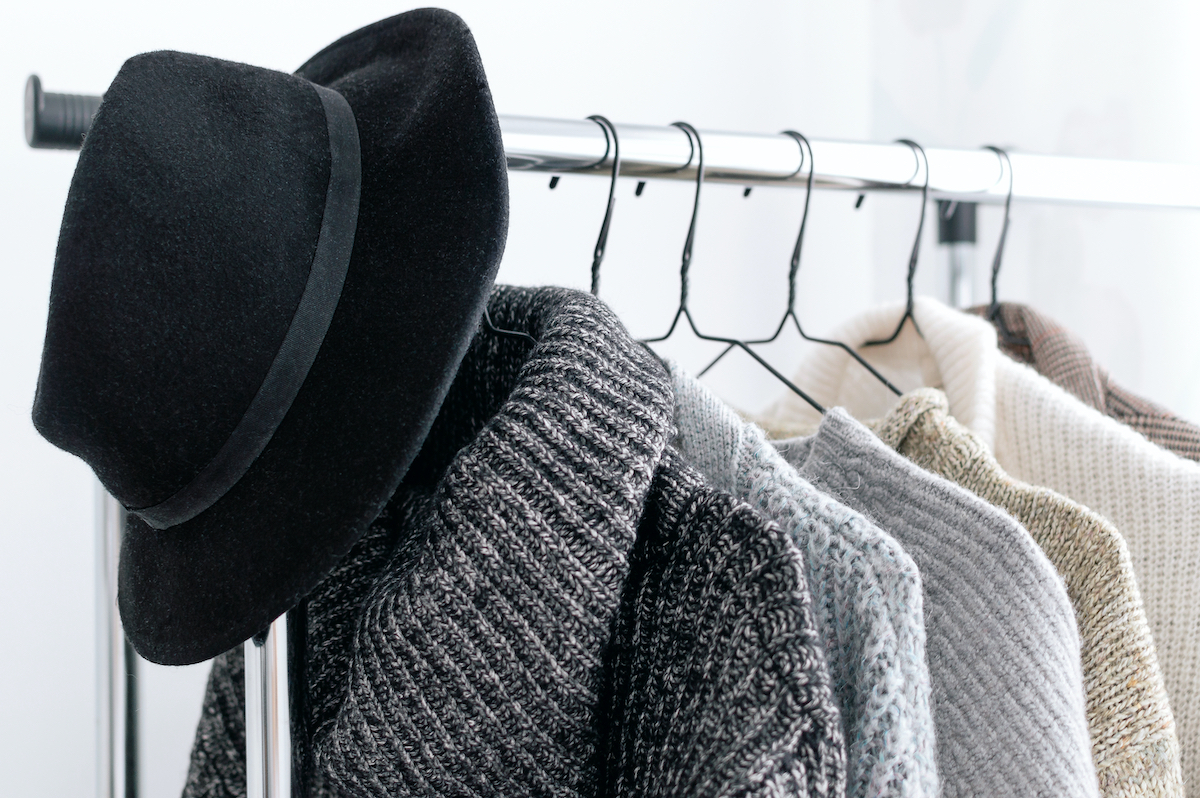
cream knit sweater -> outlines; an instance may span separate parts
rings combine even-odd
[[[913,311],[923,338],[908,323],[894,344],[858,349],[904,391],[927,385],[945,390],[951,414],[993,448],[997,461],[1011,476],[1058,492],[1109,519],[1126,539],[1154,639],[1180,741],[1186,795],[1200,798],[1200,465],[1174,455],[1086,405],[1028,367],[1016,363],[999,353],[993,328],[982,320],[949,308],[932,299],[920,297]],[[900,400],[836,347],[819,347],[797,372],[796,383],[825,406],[841,405],[858,418],[881,418]],[[890,335],[904,307],[899,304],[869,310],[830,336],[857,347],[867,340]],[[785,397],[757,420],[772,433],[782,438],[819,424],[813,410],[792,397]]]
[[[1126,542],[1109,522],[1078,504],[1046,488],[1035,487],[1007,476],[980,439],[948,415],[946,398],[939,390],[926,388],[907,394],[896,408],[875,427],[882,440],[919,465],[953,481],[1008,512],[1026,527],[1065,581],[1079,629],[1089,731],[1102,796],[1109,798],[1182,797],[1179,742]]]

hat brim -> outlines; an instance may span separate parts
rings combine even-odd
[[[337,41],[300,69],[300,75],[341,92],[354,111],[361,140],[363,185],[353,255],[336,313],[303,387],[263,453],[225,496],[191,521],[159,531],[130,514],[121,548],[118,600],[125,631],[137,652],[154,663],[188,665],[213,657],[257,633],[315,589],[379,515],[421,448],[475,331],[501,259],[507,226],[507,176],[499,127],[474,43],[463,21],[449,12],[424,8],[380,22]]]

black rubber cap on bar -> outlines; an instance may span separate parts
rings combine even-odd
[[[83,139],[102,100],[100,96],[43,93],[39,77],[31,74],[27,82],[25,92],[25,133],[27,142],[32,148],[80,149]]]

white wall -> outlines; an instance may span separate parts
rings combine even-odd
[[[968,146],[996,143],[1038,152],[1196,162],[1200,76],[1192,49],[1200,24],[1187,1],[1126,4],[1011,0],[851,0],[844,2],[610,2],[601,4],[449,2],[475,32],[500,112],[577,118],[600,112],[617,121],[667,123],[681,118],[702,127],[754,131],[796,128],[816,137],[883,140],[905,135],[929,144]],[[0,233],[8,254],[0,303],[0,753],[4,795],[92,796],[94,739],[92,486],[87,468],[41,441],[29,423],[57,230],[75,155],[24,147],[20,104],[25,77],[37,71],[49,90],[101,93],[127,56],[150,49],[176,48],[290,71],[337,36],[405,8],[376,2],[347,4],[218,2],[184,5],[126,1],[12,5],[0,14]],[[1017,207],[1002,283],[1003,297],[1030,301],[1078,329],[1123,382],[1193,418],[1200,418],[1200,368],[1193,320],[1200,275],[1194,264],[1198,214]],[[703,329],[749,336],[767,331],[783,311],[782,286],[802,200],[798,192],[760,187],[746,200],[737,187],[706,187],[693,270],[693,308]],[[809,331],[820,332],[878,300],[899,296],[917,211],[913,198],[873,196],[856,212],[852,195],[816,194],[802,275],[801,310]],[[656,182],[635,200],[632,181],[622,181],[601,290],[638,336],[663,332],[675,308],[679,251],[686,231],[690,186]],[[551,193],[543,176],[514,174],[512,178],[512,225],[501,280],[585,286],[607,187],[603,179],[566,177]],[[199,705],[205,669],[145,668],[143,794],[154,798],[178,793]],[[714,372],[712,385],[735,404],[752,409],[769,401],[779,386],[744,357],[732,357]],[[918,283],[927,292],[945,295],[930,229]],[[694,368],[703,365],[712,349],[678,334],[669,350]],[[769,354],[786,371],[801,357],[794,339]],[[999,222],[995,209],[981,210],[981,242],[993,242]]]

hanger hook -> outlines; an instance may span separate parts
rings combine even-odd
[[[601,114],[587,117],[598,124],[604,132],[606,140],[606,149],[605,160],[607,160],[610,146],[613,158],[609,193],[606,211],[594,251],[591,274],[591,293],[598,297],[600,267],[604,258],[615,202],[615,190],[620,169],[620,156],[618,135],[614,124]]]
[[[825,413],[824,408],[751,349],[744,341],[723,337],[707,335],[700,332],[687,306],[688,292],[688,277],[697,223],[700,195],[704,177],[704,162],[703,147],[700,135],[696,128],[687,122],[675,122],[671,124],[687,133],[692,149],[688,164],[694,156],[697,160],[695,189],[691,218],[687,237],[681,259],[680,277],[681,281],[680,305],[666,334],[657,338],[641,340],[642,345],[668,340],[682,317],[686,320],[693,333],[701,340],[724,343],[741,349],[820,413]]]
[[[1004,215],[1000,235],[993,259],[991,275],[991,302],[989,308],[989,318],[994,318],[998,311],[998,275],[1002,261],[1007,233],[1009,228],[1014,176],[1009,155],[1004,149],[991,145],[985,145],[985,149],[992,151],[1000,159],[1002,172],[1007,171],[1009,179],[1004,209]]]
[[[908,265],[906,284],[906,304],[904,314],[892,335],[885,339],[868,341],[863,346],[881,345],[893,342],[898,336],[906,320],[911,319],[919,335],[920,331],[913,314],[914,304],[914,279],[919,257],[919,253],[926,216],[930,179],[928,159],[924,148],[917,142],[907,139],[898,139],[896,143],[902,143],[910,147],[917,161],[917,168],[913,176],[905,185],[909,185],[924,167],[924,181],[921,194],[922,199],[919,222]]]
[[[926,216],[930,178],[927,154],[921,145],[914,141],[902,138],[898,143],[904,143],[914,150],[914,157],[919,151],[920,157],[918,166],[924,165],[924,181],[922,189],[922,203],[918,228],[909,260],[907,278],[907,298],[906,311],[911,314],[914,301],[914,279],[919,257],[919,252]]]
[[[991,275],[991,301],[985,317],[995,325],[1001,342],[1011,346],[1031,346],[1029,338],[1014,334],[1008,327],[1000,310],[998,299],[998,276],[1002,261],[1004,249],[1009,228],[1014,176],[1010,158],[1004,149],[991,145],[985,145],[985,149],[994,152],[1001,161],[1002,175],[1006,169],[1009,177],[1008,189],[1004,206],[1004,215],[1000,235],[993,259]]]
[[[687,236],[681,257],[680,278],[680,304],[667,332],[661,337],[643,340],[642,343],[653,343],[667,340],[673,333],[681,317],[686,317],[694,332],[698,332],[692,320],[687,306],[689,283],[688,273],[691,261],[697,221],[701,187],[703,183],[704,171],[703,149],[699,134],[695,127],[686,122],[675,122],[671,125],[680,128],[687,136],[691,150],[688,161],[679,170],[685,169],[692,162],[693,158],[697,158],[697,170],[692,212]]]
[[[788,282],[788,299],[787,310],[794,314],[794,309],[796,298],[796,281],[801,260],[801,256],[815,174],[814,161],[811,144],[804,135],[794,130],[786,130],[782,133],[793,138],[800,147],[801,157],[801,164],[796,173],[807,163],[809,169],[806,185],[806,191],[801,222],[798,235],[793,250],[790,263]]]
[[[687,134],[697,161],[695,188],[692,212],[687,236],[681,258],[680,276],[681,280],[681,294],[680,307],[686,312],[688,295],[688,274],[691,262],[696,231],[701,190],[704,177],[704,156],[703,147],[700,135],[697,129],[688,122],[673,122],[672,126],[678,127]],[[690,163],[692,155],[688,157]]]

